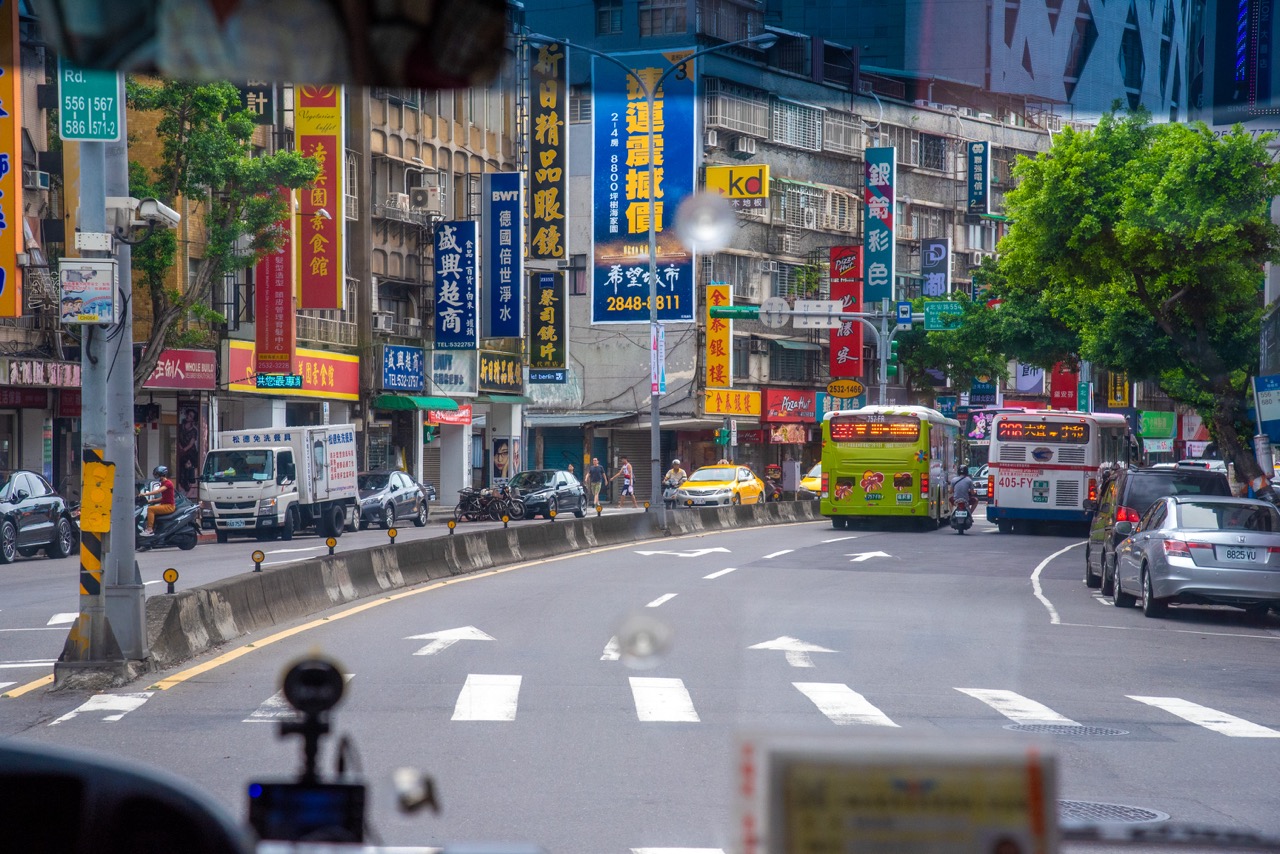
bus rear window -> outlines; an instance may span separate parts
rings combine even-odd
[[[1026,442],[1080,445],[1089,444],[1090,426],[1086,423],[1054,422],[1035,420],[1001,419],[996,426],[996,439],[1003,442]]]
[[[918,418],[908,415],[858,415],[833,418],[830,423],[830,435],[833,442],[894,442],[913,443],[919,440],[920,426]]]

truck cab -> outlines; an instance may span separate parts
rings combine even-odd
[[[297,468],[292,449],[286,446],[272,447],[255,447],[245,448],[227,448],[211,450],[206,456],[199,489],[206,520],[212,518],[219,542],[225,542],[230,533],[282,532],[289,518],[288,509],[298,501]],[[285,539],[293,537],[290,529]]]

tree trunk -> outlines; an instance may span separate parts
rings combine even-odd
[[[1241,437],[1237,428],[1238,414],[1242,408],[1240,399],[1234,395],[1227,395],[1220,398],[1212,417],[1214,438],[1217,442],[1221,458],[1234,464],[1236,480],[1247,486],[1252,486],[1256,496],[1275,501],[1279,498],[1270,484],[1271,472],[1263,472],[1257,460],[1249,437]]]

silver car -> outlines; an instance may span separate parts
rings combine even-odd
[[[1116,532],[1127,535],[1117,549],[1112,601],[1118,607],[1128,607],[1139,601],[1146,617],[1163,615],[1170,603],[1231,605],[1262,616],[1269,608],[1280,606],[1280,512],[1270,503],[1255,499],[1193,495],[1173,495],[1155,501],[1134,528],[1133,522],[1116,522]]]

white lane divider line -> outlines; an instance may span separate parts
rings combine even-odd
[[[53,660],[16,660],[14,661],[0,662],[0,669],[15,669],[36,668],[51,667],[56,662]]]
[[[639,722],[699,722],[700,719],[694,707],[690,696],[682,680],[678,678],[630,677],[629,679]]]
[[[826,544],[844,541],[858,538],[859,535],[850,535],[828,539],[821,541],[822,544]]]
[[[53,615],[45,625],[49,626],[66,625],[74,623],[78,618],[79,612],[61,612]]]
[[[764,556],[762,559],[770,559],[785,555],[793,552],[793,549],[785,549]]]
[[[720,848],[662,848],[647,847],[643,848],[635,848],[629,849],[634,854],[725,854],[724,850]]]
[[[676,597],[679,594],[670,593],[662,596],[652,601],[645,606],[651,608],[656,608]]]
[[[1058,724],[1079,726],[1078,723],[1058,713],[1046,706],[1012,691],[996,689],[980,689],[956,688],[956,690],[978,699],[1014,722],[1020,724]]]
[[[837,725],[853,725],[857,724],[877,726],[898,727],[892,720],[863,696],[842,683],[800,682],[793,682],[794,687],[810,699],[825,716]]]
[[[315,551],[328,547],[324,545],[317,545],[317,546],[294,548],[286,548],[267,550],[266,554],[270,555],[275,554],[280,554]]]
[[[1065,547],[1045,558],[1032,572],[1031,579],[1034,595],[1045,607],[1049,612],[1051,624],[1057,625],[1062,622],[1056,609],[1043,592],[1040,581],[1040,576],[1046,566],[1056,558],[1073,548],[1085,544],[1084,540]]]
[[[1275,730],[1220,711],[1177,698],[1126,695],[1131,699],[1162,709],[1189,722],[1230,737],[1257,738],[1280,738],[1280,731]]]
[[[95,695],[75,709],[52,721],[49,726],[56,725],[70,720],[80,715],[109,712],[102,717],[102,721],[119,721],[126,714],[142,706],[156,692],[140,692],[136,693],[108,694]]]
[[[9,687],[19,683],[12,681],[5,681],[0,683],[0,693],[4,693],[2,692]]]
[[[248,717],[243,719],[242,723],[274,723],[280,720],[293,719],[296,715],[295,711],[285,698],[283,691],[278,691],[264,702]],[[352,679],[353,674],[344,674],[344,679],[347,683]]]
[[[491,721],[514,721],[517,712],[518,697],[522,679],[521,675],[503,675],[469,674],[456,702],[452,720]]]
[[[620,648],[617,636],[612,636],[606,645],[600,659],[602,661],[616,661],[620,660]]]
[[[732,572],[736,571],[737,567],[730,567],[712,573],[703,577],[704,580],[712,580]]]

